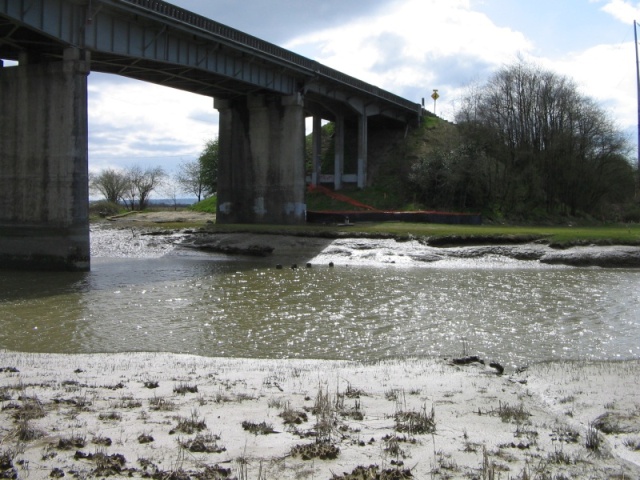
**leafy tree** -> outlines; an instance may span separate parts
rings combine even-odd
[[[90,175],[90,188],[95,191],[97,191],[104,196],[106,200],[113,203],[117,203],[123,199],[125,191],[127,190],[128,182],[126,174],[113,169],[103,169],[100,173]]]
[[[179,165],[175,178],[176,182],[184,192],[195,195],[199,203],[206,191],[209,191],[206,180],[205,172],[201,160],[195,160],[190,162],[184,162]]]
[[[409,175],[409,180],[422,203],[436,207],[455,208],[459,209],[482,208],[486,201],[487,191],[489,187],[488,176],[488,160],[484,154],[476,150],[471,145],[461,143],[452,146],[436,148],[413,163]]]
[[[219,144],[219,140],[217,138],[209,141],[205,144],[205,148],[198,159],[204,192],[208,195],[212,195],[217,192],[218,174]]]
[[[137,204],[139,210],[144,210],[147,206],[150,193],[163,184],[166,174],[161,167],[150,167],[144,170],[139,166],[134,166],[127,169],[126,176],[128,183],[124,196],[126,202],[131,210],[135,210],[136,206],[136,198]]]

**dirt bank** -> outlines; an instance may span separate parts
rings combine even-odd
[[[109,217],[109,221],[118,225],[147,225],[173,223],[205,224],[209,222],[215,222],[215,215],[210,213],[198,212],[187,210],[181,210],[179,211],[166,211],[134,213],[130,213],[113,217]]]

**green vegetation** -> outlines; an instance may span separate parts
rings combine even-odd
[[[205,145],[205,147],[198,160],[203,181],[204,192],[208,195],[213,195],[217,190],[218,174],[219,142],[218,138],[208,141]]]
[[[124,208],[116,203],[105,200],[101,200],[103,201],[92,202],[89,207],[89,213],[90,217],[95,218],[103,218],[112,216],[117,215],[124,212]]]
[[[419,209],[415,204],[406,202],[404,197],[397,191],[393,189],[388,189],[381,185],[376,185],[363,189],[359,189],[354,186],[347,186],[339,192],[339,193],[359,202],[379,210],[408,211]],[[354,206],[329,197],[322,193],[318,192],[307,192],[306,197],[307,210],[314,211],[365,211],[366,209]]]
[[[537,221],[559,217],[596,218],[600,220],[613,221],[637,219],[637,208],[634,204],[636,173],[628,158],[629,146],[605,111],[591,99],[581,94],[571,79],[520,61],[496,71],[486,84],[469,91],[456,115],[456,135],[417,155],[408,177],[409,183],[421,202],[440,208],[477,209],[487,217],[504,218],[512,222]]]
[[[211,196],[189,207],[193,211],[216,214],[217,205],[217,196]]]
[[[640,208],[634,198],[637,172],[629,157],[630,149],[624,135],[595,101],[581,94],[570,79],[519,60],[499,70],[485,84],[471,89],[461,103],[453,124],[426,112],[421,127],[396,136],[390,131],[369,139],[369,186],[363,190],[345,190],[346,194],[361,202],[382,210],[434,210],[481,213],[486,221],[497,222],[552,224],[556,223],[640,221]],[[322,127],[322,173],[333,174],[333,124]],[[307,196],[308,210],[356,210],[351,205],[343,204],[314,193]],[[347,141],[345,147],[345,173],[355,173],[351,160],[354,146]]]
[[[358,223],[345,229],[340,227],[320,225],[284,226],[272,225],[208,225],[205,230],[215,232],[242,232],[260,234],[283,234],[335,238],[341,236],[393,237],[398,239],[427,238],[432,242],[442,245],[453,244],[506,243],[522,243],[537,240],[544,241],[559,248],[575,245],[640,245],[640,225],[581,226],[577,227],[565,226],[558,226],[462,225],[429,224],[382,222],[380,223]]]

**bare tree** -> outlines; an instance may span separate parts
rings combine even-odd
[[[178,204],[178,195],[180,191],[179,187],[175,182],[171,181],[166,181],[163,185],[161,189],[161,193],[169,199],[173,205],[174,211],[177,210]]]
[[[175,176],[175,180],[182,190],[187,193],[195,195],[199,203],[206,192],[205,172],[200,161],[198,160],[187,162],[183,162],[178,166],[178,170]]]
[[[579,210],[592,212],[607,198],[620,198],[619,191],[632,192],[633,172],[625,157],[628,148],[622,134],[616,129],[604,110],[591,99],[582,95],[570,79],[527,63],[520,61],[498,71],[485,86],[470,93],[456,117],[466,141],[482,149],[491,161],[494,171],[487,178],[491,179],[493,201],[500,210],[520,209],[525,212],[543,208],[548,212],[575,213]]]
[[[90,188],[94,191],[96,191],[103,195],[108,202],[118,203],[123,198],[128,186],[128,180],[126,174],[113,169],[103,169],[100,173],[90,175]]]
[[[136,207],[136,198],[137,200],[137,206],[139,210],[143,210],[147,207],[150,193],[163,184],[166,174],[161,167],[150,167],[144,170],[139,166],[134,166],[127,169],[126,174],[128,181],[128,185],[124,196],[129,208],[133,211]]]

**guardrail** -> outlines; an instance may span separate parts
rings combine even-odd
[[[420,115],[421,106],[399,96],[350,76],[278,46],[184,9],[160,0],[116,0],[122,3],[134,5],[207,32],[259,52],[290,63],[296,66],[308,70],[311,75],[320,75],[378,97]]]

